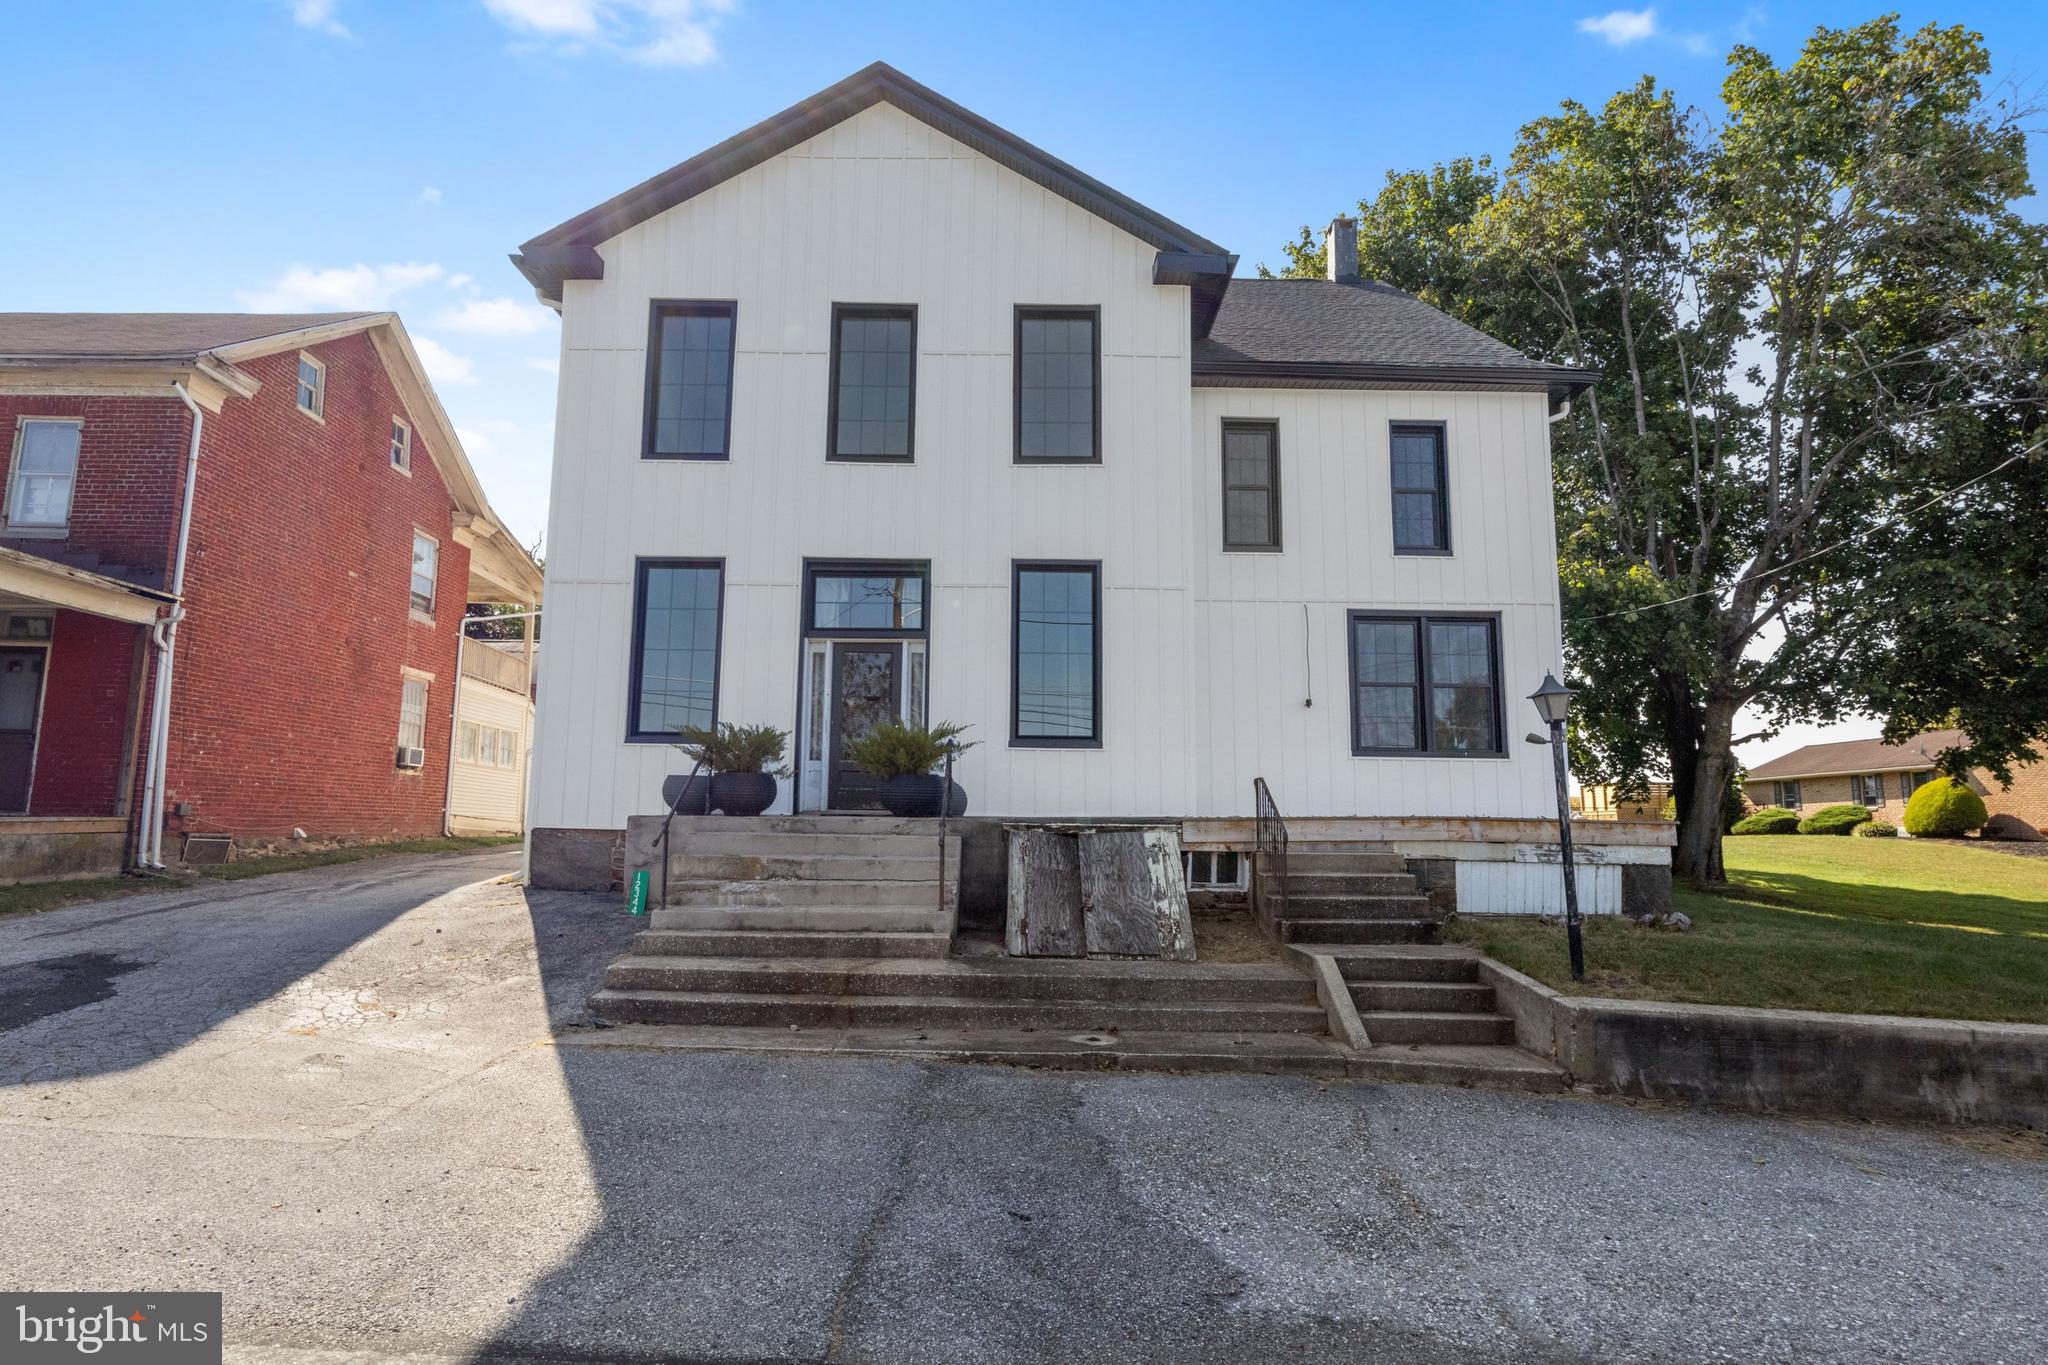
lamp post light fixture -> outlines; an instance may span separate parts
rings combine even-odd
[[[1542,683],[1530,699],[1549,728],[1549,742],[1553,755],[1571,976],[1576,983],[1584,978],[1584,956],[1569,817],[1567,765],[1565,730],[1569,707],[1576,692],[1559,682],[1547,671]],[[1542,742],[1538,736],[1530,736],[1531,741]]]

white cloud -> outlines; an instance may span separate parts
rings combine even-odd
[[[290,266],[274,283],[261,289],[237,291],[237,298],[248,308],[258,311],[353,311],[391,308],[400,295],[443,276],[443,267],[436,263],[409,262],[372,265],[360,263],[343,267],[316,268],[300,265]]]
[[[456,434],[467,452],[473,456],[486,456],[497,452],[497,437],[515,433],[519,430],[516,423],[503,419],[493,419],[469,426],[458,426]]]
[[[430,204],[438,204],[442,198],[442,191],[438,186],[429,185],[423,187],[419,192],[418,198],[421,203]]]
[[[533,39],[558,55],[577,56],[592,50],[608,52],[642,64],[656,66],[698,66],[718,57],[715,30],[720,19],[732,9],[733,0],[482,0],[486,12],[507,28]]]
[[[300,26],[337,37],[352,37],[350,31],[335,16],[338,0],[292,0],[291,7],[294,20]]]
[[[469,286],[474,282],[472,276],[466,273],[458,273],[447,278],[447,284],[450,289],[463,289]]]
[[[1611,45],[1619,47],[1627,46],[1655,36],[1658,31],[1657,10],[1653,7],[1637,11],[1615,10],[1601,16],[1583,18],[1578,21],[1577,28],[1580,32],[1596,35]]]
[[[499,297],[471,299],[440,314],[433,324],[443,329],[473,335],[508,337],[531,336],[553,323],[554,314],[537,304]]]
[[[470,359],[452,352],[431,338],[420,336],[413,338],[413,345],[431,380],[437,385],[469,385],[477,382],[474,364]]]
[[[551,374],[558,374],[560,366],[558,357],[536,357],[526,360],[527,367],[536,371]]]

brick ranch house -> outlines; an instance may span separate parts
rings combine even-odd
[[[0,314],[0,424],[8,443],[0,526],[0,880],[93,874],[180,860],[195,835],[246,843],[292,837],[363,839],[439,834],[445,826],[461,623],[469,601],[536,603],[540,571],[495,515],[396,315]]]
[[[1936,759],[1946,750],[1969,742],[1960,729],[1926,732],[1900,744],[1889,744],[1878,738],[1808,745],[1757,766],[1746,774],[1746,796],[1757,807],[1776,805],[1807,812],[1830,804],[1853,803],[1870,807],[1876,819],[1901,824],[1907,799],[1918,786],[1936,775]],[[1981,769],[1970,773],[1969,784],[1981,794],[1991,815],[2007,814],[2038,830],[2048,833],[2048,762],[2014,765],[2011,787],[2002,786],[1993,775]]]

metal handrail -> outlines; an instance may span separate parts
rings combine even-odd
[[[691,789],[691,785],[701,773],[706,761],[700,758],[679,789],[665,816],[663,830],[654,843],[659,852],[662,875],[660,905],[666,908],[669,888],[669,858],[667,850],[673,820]]]
[[[1263,777],[1254,777],[1256,861],[1253,878],[1254,910],[1262,925],[1270,929],[1287,915],[1288,891],[1287,861],[1288,855],[1288,829]],[[1274,914],[1272,899],[1274,892],[1268,889],[1269,875],[1277,886],[1278,914]]]
[[[939,872],[938,893],[939,909],[943,917],[948,911],[946,886],[947,864],[947,843],[950,815],[950,796],[953,785],[953,767],[956,747],[949,743],[946,748],[939,820]]]

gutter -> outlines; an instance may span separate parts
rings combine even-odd
[[[192,398],[181,381],[173,381],[172,388],[191,414],[191,429],[177,543],[169,589],[176,602],[151,628],[151,639],[158,655],[145,773],[142,813],[135,864],[142,871],[163,871],[162,845],[169,723],[178,624],[184,619],[183,587],[204,420],[203,410]]]

